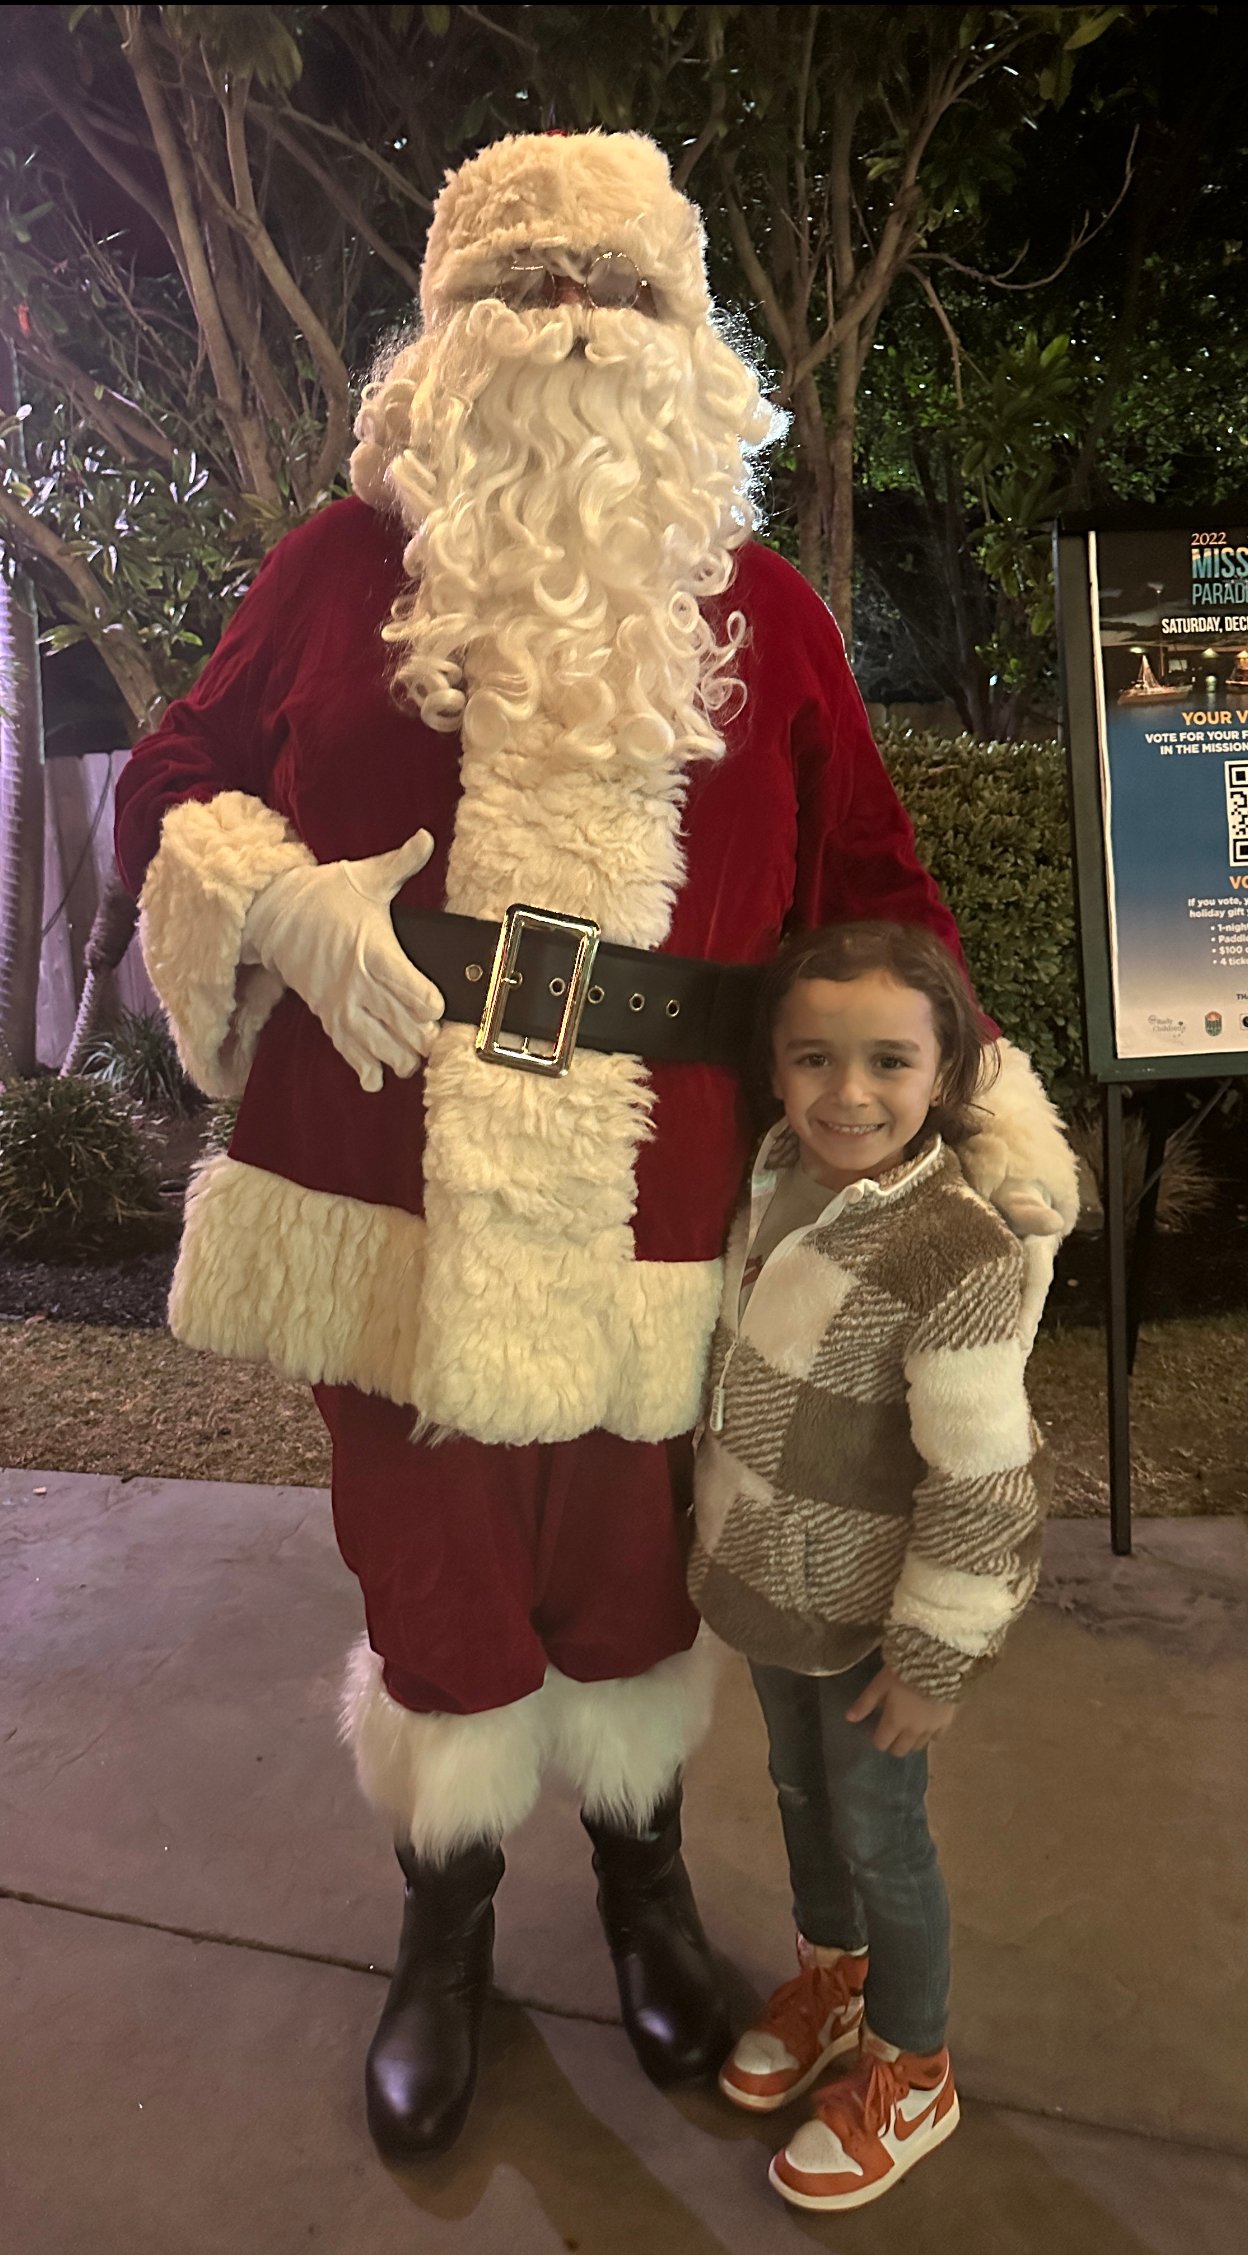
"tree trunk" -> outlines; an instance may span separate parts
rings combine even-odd
[[[990,735],[991,688],[987,668],[975,645],[965,574],[967,553],[966,530],[953,498],[951,467],[946,463],[946,491],[943,525],[948,594],[953,618],[958,656],[959,691],[957,701],[971,734],[983,738]]]
[[[798,388],[793,397],[795,449],[795,478],[800,569],[821,595],[828,596],[833,507],[833,472],[827,432],[816,382],[812,375]]]
[[[827,593],[852,663],[853,654],[852,587],[854,545],[853,500],[856,397],[859,377],[859,337],[857,331],[845,339],[836,357],[836,401],[829,449],[832,477],[831,537],[829,545]]]
[[[87,1048],[104,1018],[111,990],[111,976],[123,960],[139,920],[137,904],[114,871],[105,886],[85,949],[85,980],[70,1044],[61,1068],[62,1078],[78,1071]]]
[[[36,1020],[41,944],[44,849],[44,749],[36,606],[28,578],[15,570],[11,581],[0,571],[0,1072],[30,1074],[36,1064]],[[16,361],[10,344],[0,340],[0,415],[15,415],[19,402]],[[8,454],[20,478],[25,472],[24,449],[19,425],[8,438]]]

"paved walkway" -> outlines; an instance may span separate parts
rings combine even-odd
[[[802,2247],[939,2255],[1241,2255],[1248,2189],[1245,1962],[1248,1898],[1248,1530],[1237,1520],[1143,1524],[1133,1560],[1112,1561],[1102,1527],[1053,1524],[1043,1596],[935,1759],[932,1803],[955,1914],[954,2054],[965,2106],[960,2133],[880,2206],[839,2222],[791,2215],[765,2186],[773,2129],[730,2114],[711,2093],[664,2096],[643,2081],[619,2030],[576,1808],[552,1789],[512,1846],[499,1905],[498,1982],[477,2107],[456,2153],[401,2182],[376,2162],[363,2123],[358,2076],[399,1924],[399,1876],[334,1741],[335,1678],[356,1624],[356,1593],[334,1550],[320,1493],[20,1472],[0,1474],[0,2026],[0,2243],[8,2255],[462,2255],[787,2254]],[[689,1777],[690,1859],[709,1931],[758,1990],[786,1973],[791,1948],[779,1838],[747,1681],[729,1665],[712,1738]]]

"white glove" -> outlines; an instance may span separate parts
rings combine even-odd
[[[1019,1176],[1006,1176],[991,1194],[991,1201],[1018,1238],[1058,1235],[1064,1233],[1065,1225],[1060,1214],[1051,1203],[1049,1193],[1039,1181],[1025,1179]]]
[[[262,963],[304,999],[367,1093],[381,1090],[385,1066],[401,1078],[410,1077],[427,1055],[444,1009],[443,995],[406,958],[394,934],[388,906],[406,881],[424,867],[434,847],[431,834],[421,829],[399,849],[366,859],[291,869],[270,880],[252,901],[244,923],[242,961]]]

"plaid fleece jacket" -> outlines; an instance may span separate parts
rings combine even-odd
[[[782,1168],[797,1163],[797,1141],[783,1124],[760,1151],[749,1208],[738,1215],[729,1244],[722,1311],[712,1350],[709,1414],[698,1451],[691,1593],[712,1630],[754,1661],[808,1674],[840,1673],[881,1644],[885,1660],[910,1686],[933,1697],[955,1700],[994,1657],[1037,1582],[1044,1505],[1037,1477],[1038,1436],[1024,1389],[1024,1370],[1052,1268],[1052,1240],[1017,1241],[998,1214],[968,1188],[955,1155],[938,1140],[879,1180],[865,1180],[837,1195],[813,1226],[787,1236],[764,1263],[738,1322],[744,1261]]]

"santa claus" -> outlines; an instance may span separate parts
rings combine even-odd
[[[709,1663],[683,1580],[688,1450],[749,1129],[737,1074],[754,975],[787,928],[864,915],[922,922],[958,945],[871,738],[834,620],[793,568],[753,538],[754,457],[774,428],[752,371],[712,317],[699,219],[654,144],[635,134],[508,137],[448,179],[428,238],[420,330],[366,388],[348,498],[288,535],[269,557],[194,689],[135,752],[118,788],[117,858],[142,903],[143,948],[190,1073],[209,1094],[243,1093],[230,1148],[195,1177],[170,1308],[178,1338],[311,1381],[332,1439],[335,1531],[362,1591],[367,1632],[349,1663],[343,1725],[365,1794],[392,1822],[407,1889],[398,1964],[366,2068],[370,2128],[389,2157],[445,2148],[471,2099],[505,1835],[529,1813],[549,1762],[578,1786],[628,2033],[648,2074],[670,2082],[716,2069],[732,2038],[680,1855],[680,1769],[708,1722]],[[1074,1165],[1028,1061],[1009,1046],[966,1170],[1024,1228],[1058,1231],[1074,1219]]]

